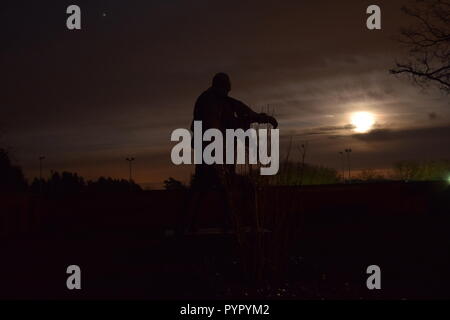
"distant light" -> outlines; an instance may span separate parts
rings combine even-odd
[[[447,181],[450,185],[450,176],[448,176]]]

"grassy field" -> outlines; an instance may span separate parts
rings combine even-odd
[[[188,191],[153,191],[137,193],[83,193],[59,195],[1,194],[1,231],[0,298],[106,299],[167,299],[190,298],[223,299],[227,298],[308,299],[392,299],[449,298],[450,271],[450,188],[444,183],[387,183],[295,187],[267,187],[256,190],[255,198],[244,199],[234,212],[241,216],[241,242],[236,241],[236,233],[222,233],[220,228],[224,214],[220,194],[210,192],[205,194],[197,213],[198,233],[177,236],[174,231],[185,214],[191,195]],[[82,291],[66,290],[66,268],[73,263],[82,268]],[[366,268],[373,264],[379,265],[382,272],[382,290],[369,291],[366,286]]]

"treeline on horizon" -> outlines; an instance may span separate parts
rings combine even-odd
[[[374,170],[363,170],[357,174],[351,174],[350,178],[345,170],[341,171],[324,166],[292,161],[282,161],[278,175],[273,176],[260,176],[258,168],[249,168],[240,173],[246,176],[253,182],[259,184],[279,186],[321,185],[345,183],[371,183],[387,181],[447,181],[450,177],[450,160],[441,160],[439,161],[426,161],[422,162],[404,161],[394,164],[391,175],[387,176],[379,173]],[[135,192],[143,190],[141,186],[132,181],[107,177],[101,177],[94,181],[86,180],[76,173],[66,172],[53,172],[49,178],[45,179],[34,178],[31,184],[27,181],[20,166],[14,165],[11,161],[8,151],[0,148],[0,191],[20,192],[53,193],[84,192]],[[169,190],[175,190],[186,189],[190,187],[171,177],[164,181],[164,189]],[[196,182],[194,175],[191,180],[190,185]]]
[[[401,161],[394,164],[390,172],[381,173],[380,171],[370,169],[358,170],[358,172],[348,172],[348,168],[340,170],[323,166],[291,161],[281,163],[279,175],[269,178],[268,184],[275,185],[312,185],[331,184],[346,183],[350,182],[355,183],[370,183],[388,181],[447,181],[450,177],[450,160],[439,160],[437,161],[424,161],[420,162],[414,161]],[[256,180],[261,178],[255,175]]]
[[[372,183],[394,181],[448,181],[450,178],[450,160],[441,160],[437,161],[425,161],[421,162],[407,161],[402,161],[395,163],[390,173],[381,173],[376,170],[368,169],[362,170],[357,173],[350,171],[350,177],[348,171],[348,167],[343,170],[338,170],[329,167],[293,161],[284,161],[280,164],[280,168],[278,174],[274,176],[260,176],[258,167],[244,166],[244,168],[239,174],[248,177],[254,184],[273,186],[290,186],[313,185],[326,185],[348,183]],[[164,181],[164,188],[170,190],[186,189],[190,187],[171,177]],[[189,185],[195,184],[195,175],[192,175]]]
[[[117,192],[142,191],[141,187],[133,181],[129,181],[124,179],[115,179],[108,177],[101,177],[94,181],[86,180],[76,173],[66,172],[52,172],[50,178],[44,179],[34,178],[31,184],[27,181],[20,166],[14,165],[11,161],[8,151],[0,148],[0,191],[18,192],[49,193],[95,192]]]

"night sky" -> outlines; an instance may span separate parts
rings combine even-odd
[[[213,1],[209,0],[183,1],[174,0],[154,1],[10,1],[0,6],[1,57],[0,62],[0,146],[11,147],[15,162],[21,165],[29,179],[38,175],[39,155],[45,155],[44,172],[47,176],[50,171],[74,171],[88,178],[103,176],[128,177],[126,157],[135,156],[135,181],[147,186],[157,186],[170,176],[187,181],[193,166],[175,167],[170,160],[170,133],[177,128],[188,128],[192,118],[192,109],[197,96],[209,86],[212,76],[221,71],[229,73],[233,86],[230,95],[245,102],[257,111],[270,106],[279,121],[282,149],[292,135],[295,143],[308,140],[307,162],[340,168],[339,151],[349,147],[353,149],[352,162],[355,169],[386,169],[399,160],[437,160],[450,157],[450,98],[435,89],[424,91],[403,78],[392,77],[387,70],[405,55],[395,39],[401,27],[410,23],[399,9],[407,0],[347,1]],[[349,125],[351,112],[369,111],[377,121],[370,132],[357,134]],[[366,28],[366,7],[375,3],[382,8],[382,31],[371,31]],[[71,31],[66,28],[66,7],[71,4],[80,5],[82,12],[82,31]]]

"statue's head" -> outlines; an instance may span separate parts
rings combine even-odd
[[[229,77],[226,73],[220,72],[222,73],[217,73],[213,78],[212,83],[212,87],[216,90],[222,92],[227,95],[231,90],[231,82]]]

